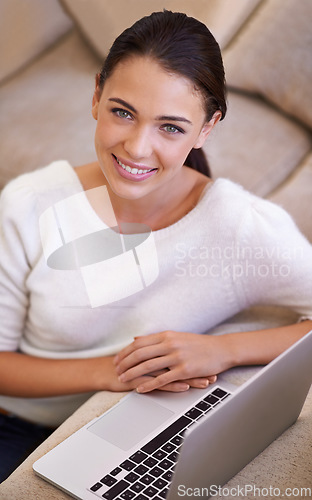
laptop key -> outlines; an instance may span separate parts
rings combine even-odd
[[[136,468],[136,464],[132,462],[129,460],[125,460],[121,465],[120,463],[120,467],[121,467],[126,470],[129,471],[131,471],[135,466]]]
[[[173,443],[169,442],[165,444],[162,448],[162,449],[168,453],[170,453],[175,450],[176,446]]]
[[[140,450],[138,451],[130,457],[128,458],[134,462],[138,464],[141,463],[144,459],[148,458],[148,455]]]
[[[157,494],[160,496],[158,497],[162,498],[166,498],[168,494],[169,490],[170,489],[166,488]]]
[[[155,458],[151,457],[147,458],[143,463],[144,465],[148,467],[152,467],[156,465],[158,462]]]
[[[107,475],[101,479],[100,478],[100,482],[106,485],[106,486],[110,486],[114,485],[117,481],[117,479],[109,475]]]
[[[170,482],[172,480],[173,472],[170,470],[169,470],[165,472],[161,477],[167,481],[168,482]]]
[[[173,463],[173,462],[167,459],[164,459],[163,461],[159,463],[159,467],[161,467],[163,469],[162,472],[163,474],[163,470],[171,469],[170,468],[172,467]]]
[[[168,457],[167,456],[168,460],[170,460],[175,463],[177,462],[179,454],[177,453],[179,452],[175,452],[171,453]]]
[[[134,491],[135,493],[139,493],[147,486],[139,482],[137,482],[133,484],[130,487],[130,489]]]
[[[221,388],[217,388],[211,393],[214,395],[219,398],[224,398],[222,397],[226,396],[230,394],[228,393],[222,389]]]
[[[157,450],[157,451],[153,453],[153,457],[154,457],[158,460],[160,460],[164,458],[167,454],[166,452],[160,449]]]
[[[208,395],[208,396],[204,398],[205,401],[213,405],[219,401],[220,400],[211,394]]]
[[[148,467],[145,466],[141,464],[139,465],[132,471],[140,475],[144,475],[145,474],[149,471]]]
[[[117,467],[111,471],[110,474],[110,475],[115,476],[119,474],[122,470],[120,467]]]
[[[196,407],[205,412],[206,411],[211,407],[211,405],[205,401],[200,401],[200,402],[196,404]]]
[[[134,498],[136,494],[135,493],[135,492],[128,490],[124,491],[120,496],[122,499],[127,500],[132,500],[132,498]]]
[[[158,490],[162,490],[165,486],[169,485],[168,484],[164,479],[160,478],[159,478],[151,485],[154,487],[158,489]]]
[[[173,437],[170,442],[174,444],[175,445],[179,446],[181,443],[183,439],[182,436],[178,435],[177,435]]]
[[[133,483],[139,479],[139,475],[135,474],[137,473],[131,472],[124,478],[126,481],[130,481],[128,482]]]
[[[120,480],[118,483],[113,486],[102,495],[102,497],[107,499],[108,500],[113,500],[129,486],[129,483],[124,480]]]
[[[155,479],[156,478],[148,474],[145,475],[140,478],[140,481],[146,485],[148,485],[154,481]]]
[[[193,407],[185,414],[186,416],[192,419],[196,419],[198,416],[202,414],[202,412],[197,408]]]
[[[158,495],[158,490],[155,488],[151,486],[149,486],[149,487],[145,489],[143,493],[150,498],[154,497],[157,493]]]
[[[191,420],[183,415],[163,431],[141,448],[143,451],[150,454],[163,445],[178,433],[185,429],[191,422]]]
[[[93,485],[90,489],[91,491],[95,492],[99,490],[103,485],[102,483],[97,482],[97,483]]]
[[[163,474],[163,470],[160,468],[156,466],[157,467],[155,467],[148,472],[155,477],[158,477]]]

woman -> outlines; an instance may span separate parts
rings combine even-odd
[[[312,308],[311,269],[312,248],[283,210],[246,192],[232,182],[222,179],[212,182],[201,148],[213,128],[226,114],[224,74],[219,47],[208,29],[198,21],[181,14],[164,11],[142,19],[116,39],[96,81],[91,113],[97,121],[95,140],[97,161],[74,169],[67,162],[61,161],[12,181],[1,195],[0,288],[0,405],[2,413],[1,454],[12,449],[12,458],[1,471],[2,480],[33,447],[96,390],[149,392],[154,389],[184,391],[191,387],[205,387],[216,379],[217,374],[235,365],[267,363],[311,329]],[[90,269],[90,247],[83,267],[61,258],[51,261],[51,256],[73,241],[115,227],[135,238],[137,228],[148,227],[154,243],[146,257],[141,255],[139,245],[132,246],[133,253],[128,265],[120,267],[116,250],[104,264],[112,279],[94,270],[103,269],[101,259]],[[216,336],[200,335],[250,305],[264,303],[292,308],[302,317],[302,321],[288,327]],[[142,259],[152,277],[139,291],[134,286],[133,262],[140,268]],[[98,301],[96,308],[89,298],[116,287],[121,298]],[[15,450],[13,438],[18,431],[20,440]],[[24,443],[22,433],[33,441]],[[14,427],[10,438],[8,427]]]

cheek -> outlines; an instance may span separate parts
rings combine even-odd
[[[178,167],[183,165],[189,153],[193,146],[193,140],[185,140],[175,144],[170,145],[170,146],[162,151],[162,157],[166,163],[170,166],[178,166]]]
[[[188,152],[176,146],[177,147],[171,147],[163,148],[161,152],[158,155],[158,160],[166,171],[169,173],[170,172],[173,174],[182,167],[187,156]]]
[[[95,134],[95,142],[96,148],[102,150],[102,151],[109,148],[113,146],[117,143],[116,137],[117,137],[113,126],[110,126],[104,122],[97,122],[97,124]]]

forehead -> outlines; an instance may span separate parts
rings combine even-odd
[[[110,76],[106,81],[103,90],[103,94],[108,98],[113,96],[121,98],[136,107],[133,100],[137,101],[137,106],[148,104],[149,108],[158,108],[157,115],[162,108],[185,108],[191,111],[204,112],[203,100],[200,92],[195,87],[194,83],[189,79],[177,73],[167,71],[160,63],[149,57],[136,56],[132,56],[123,61],[119,62]]]

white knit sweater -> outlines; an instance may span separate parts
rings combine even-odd
[[[37,171],[23,175],[9,183],[3,191],[0,200],[0,349],[20,352],[47,358],[95,357],[115,353],[135,336],[168,330],[203,333],[240,311],[254,304],[280,305],[292,309],[303,317],[312,318],[312,247],[296,227],[290,216],[281,208],[249,193],[229,180],[219,179],[208,185],[196,207],[178,222],[166,228],[153,232],[160,274],[147,286],[136,293],[124,292],[124,298],[95,307],[91,307],[81,269],[53,269],[47,265],[39,230],[39,218],[51,206],[84,191],[74,170],[66,161],[59,161]],[[29,419],[51,425],[57,425],[77,408],[90,394],[55,398],[27,399],[0,396],[0,406]],[[91,206],[86,203],[75,207],[75,227],[87,227],[89,232],[100,230],[102,222]],[[117,265],[116,282],[120,288],[131,288],[131,272],[124,268],[119,274]],[[98,275],[99,288],[108,286],[104,275]],[[58,242],[52,236],[51,243],[57,249]]]

